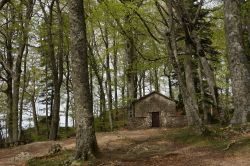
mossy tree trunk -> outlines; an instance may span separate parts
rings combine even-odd
[[[228,58],[230,69],[232,85],[233,98],[234,106],[234,114],[231,120],[231,124],[242,124],[247,122],[247,114],[250,110],[250,74],[248,69],[247,58],[244,53],[244,49],[242,31],[241,27],[240,6],[240,1],[236,0],[235,1],[229,0],[225,0],[224,3],[225,26],[226,32],[227,46],[228,54]]]
[[[76,150],[75,159],[81,159],[86,160],[90,157],[94,157],[97,152],[97,143],[95,133],[94,125],[94,121],[92,103],[89,84],[88,61],[88,54],[87,48],[88,48],[86,32],[85,14],[84,9],[84,4],[82,0],[70,0],[69,3],[70,32],[71,42],[71,50],[72,72],[73,94],[76,110]]]

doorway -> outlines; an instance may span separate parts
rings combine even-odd
[[[152,112],[152,127],[160,127],[160,123],[159,112]]]

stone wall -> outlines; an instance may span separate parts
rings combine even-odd
[[[183,115],[178,115],[176,111],[176,104],[175,102],[160,94],[156,93],[153,93],[143,98],[133,104],[134,117],[133,117],[129,123],[129,128],[135,129],[150,128],[152,125],[152,112],[159,112],[160,123],[160,127],[177,127],[184,126],[187,124],[187,120],[185,116]]]
[[[146,98],[142,99],[139,101],[135,103],[134,103],[133,107],[134,113],[134,117],[147,117],[149,112],[166,112],[169,114],[175,114],[176,110],[176,103],[173,101],[155,93],[151,95]]]

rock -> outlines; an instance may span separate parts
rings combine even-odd
[[[61,145],[57,143],[58,144],[53,144],[49,150],[48,154],[49,152],[49,156],[50,155],[56,154],[62,151],[62,146]]]
[[[34,157],[32,156],[34,155],[29,154],[31,153],[26,152],[22,152],[20,153],[13,158],[14,161],[26,161]]]
[[[81,166],[82,165],[81,161],[75,160],[71,163],[71,165],[69,166]]]

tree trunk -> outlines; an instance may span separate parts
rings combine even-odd
[[[36,110],[36,106],[35,102],[36,104],[36,99],[33,93],[31,96],[31,98],[32,112],[34,125],[36,132],[37,135],[39,135],[39,127],[38,120],[37,117],[38,119]]]
[[[49,137],[50,140],[56,140],[57,138],[59,126],[60,114],[59,116],[60,110],[60,99],[61,99],[60,95],[60,91],[62,83],[63,77],[63,57],[64,53],[63,46],[64,41],[63,30],[63,20],[61,12],[59,5],[59,1],[58,0],[56,1],[57,9],[57,16],[59,21],[58,38],[60,42],[59,41],[58,50],[58,54],[56,58],[55,53],[53,40],[52,29],[53,11],[54,1],[52,1],[50,6],[49,7],[49,15],[47,15],[43,5],[40,0],[40,5],[42,8],[44,14],[45,20],[47,26],[46,31],[47,29],[48,43],[49,61],[50,67],[52,71],[53,82],[54,90],[54,98],[52,107],[50,132]]]
[[[8,71],[7,72],[7,88],[6,92],[7,98],[8,110],[7,117],[8,135],[9,141],[10,143],[14,141],[12,139],[13,137],[13,131],[12,127],[13,121],[13,112],[12,105],[13,100],[12,93],[12,84],[13,80],[12,77],[12,73],[11,73],[13,66],[12,49],[12,43],[11,39],[7,39],[6,41],[7,55],[7,64],[9,68],[11,71]]]
[[[185,68],[185,78],[182,77],[184,77],[181,70],[181,65],[178,59],[178,55],[176,41],[175,28],[175,24],[173,19],[174,15],[173,16],[172,1],[170,0],[167,3],[169,15],[169,20],[167,20],[169,23],[169,28],[166,33],[166,41],[168,49],[168,53],[170,57],[171,62],[177,74],[177,76],[180,88],[181,94],[182,95],[186,113],[186,115],[188,122],[188,126],[193,126],[197,127],[202,133],[203,128],[202,126],[202,122],[198,114],[198,107],[197,102],[194,98],[194,94],[190,94],[190,93],[193,88],[193,79],[190,66],[190,58],[192,58],[187,56],[189,59],[185,59],[186,63]],[[188,88],[192,88],[189,91]],[[189,77],[190,75],[190,78],[186,78]]]
[[[138,85],[139,83],[138,87],[139,89],[138,90],[139,94],[139,98],[143,97],[142,96],[142,79],[143,77],[142,72],[139,76],[139,80]]]
[[[160,87],[158,75],[158,71],[156,67],[154,70],[154,74],[155,78],[154,81],[155,91],[159,92],[160,91]]]
[[[85,20],[84,5],[82,0],[70,0],[69,3],[70,32],[71,40],[71,49],[72,73],[73,93],[76,110],[76,150],[75,159],[81,159],[86,160],[90,157],[96,155],[97,151],[97,143],[95,133],[94,124],[94,120],[92,107],[92,103],[90,93],[88,75],[88,61],[87,48],[86,25]]]
[[[23,82],[22,91],[20,105],[19,120],[19,131],[18,140],[20,141],[22,138],[22,123],[23,107],[24,97],[26,90],[27,85],[26,84],[27,76],[26,78],[27,70],[27,59],[28,51],[28,47],[26,47],[26,52],[24,58],[24,65],[23,69],[24,67],[23,78]]]
[[[113,110],[112,103],[112,93],[111,80],[110,65],[110,56],[108,52],[108,44],[106,46],[106,70],[107,82],[107,86],[108,102],[108,107],[109,118],[110,130],[113,131],[113,121],[112,108]],[[108,43],[108,39],[106,36],[106,42]],[[107,37],[107,32],[105,33],[106,35]]]
[[[100,118],[102,123],[101,126],[102,129],[105,129],[106,110],[106,101],[104,89],[103,84],[103,77],[104,76],[100,75],[98,67],[96,60],[94,56],[94,53],[91,46],[89,46],[90,51],[91,55],[90,61],[91,59],[91,65],[95,75],[97,79],[98,84],[99,84],[100,100]]]
[[[168,85],[169,91],[169,95],[171,99],[174,99],[174,97],[172,85],[171,79],[171,75],[170,73],[168,77],[167,75],[168,79]]]
[[[145,84],[145,80],[146,74],[145,76],[145,71],[143,71],[142,78],[142,96],[145,96],[145,92],[146,88]]]
[[[70,96],[70,89],[69,85],[70,73],[69,55],[67,52],[66,59],[66,66],[67,70],[66,79],[66,90],[67,96],[66,103],[65,118],[65,127],[67,131],[68,129],[68,122],[69,112]]]
[[[128,104],[128,115],[129,121],[133,116],[132,103],[137,97],[137,73],[135,68],[136,58],[135,45],[134,36],[132,28],[131,27],[131,32],[130,30],[129,35],[126,42],[126,49],[125,47],[126,55],[127,69],[126,73],[127,79],[127,85],[128,101],[127,106]],[[132,17],[131,14],[127,16],[125,22],[128,26],[132,26],[130,25]]]
[[[19,98],[20,86],[20,82],[22,70],[22,62],[23,54],[27,44],[28,40],[28,32],[26,31],[29,27],[29,23],[31,19],[33,11],[33,1],[29,1],[26,5],[26,11],[25,16],[23,16],[23,13],[19,13],[20,25],[21,29],[20,41],[18,49],[18,54],[15,62],[15,66],[14,70],[15,70],[12,76],[13,80],[13,94],[12,96],[13,100],[12,104],[13,118],[13,125],[12,123],[13,131],[13,142],[17,142],[18,140],[18,124]],[[23,4],[24,5],[22,1],[21,3],[21,8]],[[22,17],[26,17],[26,20],[22,19],[24,18]]]
[[[231,120],[231,124],[242,124],[247,122],[247,114],[250,110],[250,83],[249,85],[250,80],[250,76],[247,64],[247,58],[245,54],[244,56],[243,40],[241,28],[240,7],[239,1],[225,0],[224,1],[225,27],[226,31],[227,46],[228,54],[228,58],[230,69],[232,83],[232,87],[234,106],[234,114]]]
[[[213,105],[214,103],[213,107],[217,109],[218,109],[218,100],[217,93],[216,82],[214,77],[214,73],[211,69],[207,60],[205,57],[201,57],[200,55],[200,61],[203,69],[206,76],[207,81],[209,88],[209,90],[212,96],[213,100]]]
[[[115,98],[114,106],[116,115],[115,116],[115,120],[118,120],[118,68],[117,64],[118,60],[117,53],[117,49],[114,49],[114,58],[113,62],[115,63],[113,63],[114,69],[114,100]],[[114,42],[113,46],[116,47],[116,41],[114,38]]]
[[[202,108],[204,120],[204,123],[207,124],[208,122],[208,115],[207,110],[205,106],[205,94],[204,90],[203,81],[202,72],[201,65],[199,62],[198,69],[198,73],[200,85],[200,89],[201,101]]]
[[[49,102],[48,104],[49,99],[48,96],[49,98],[48,85],[48,68],[47,57],[46,57],[45,76],[45,110],[46,122],[47,136],[49,139],[49,121],[50,123],[48,116],[49,106]],[[52,97],[50,98],[52,99]],[[50,101],[52,102],[52,100]]]

